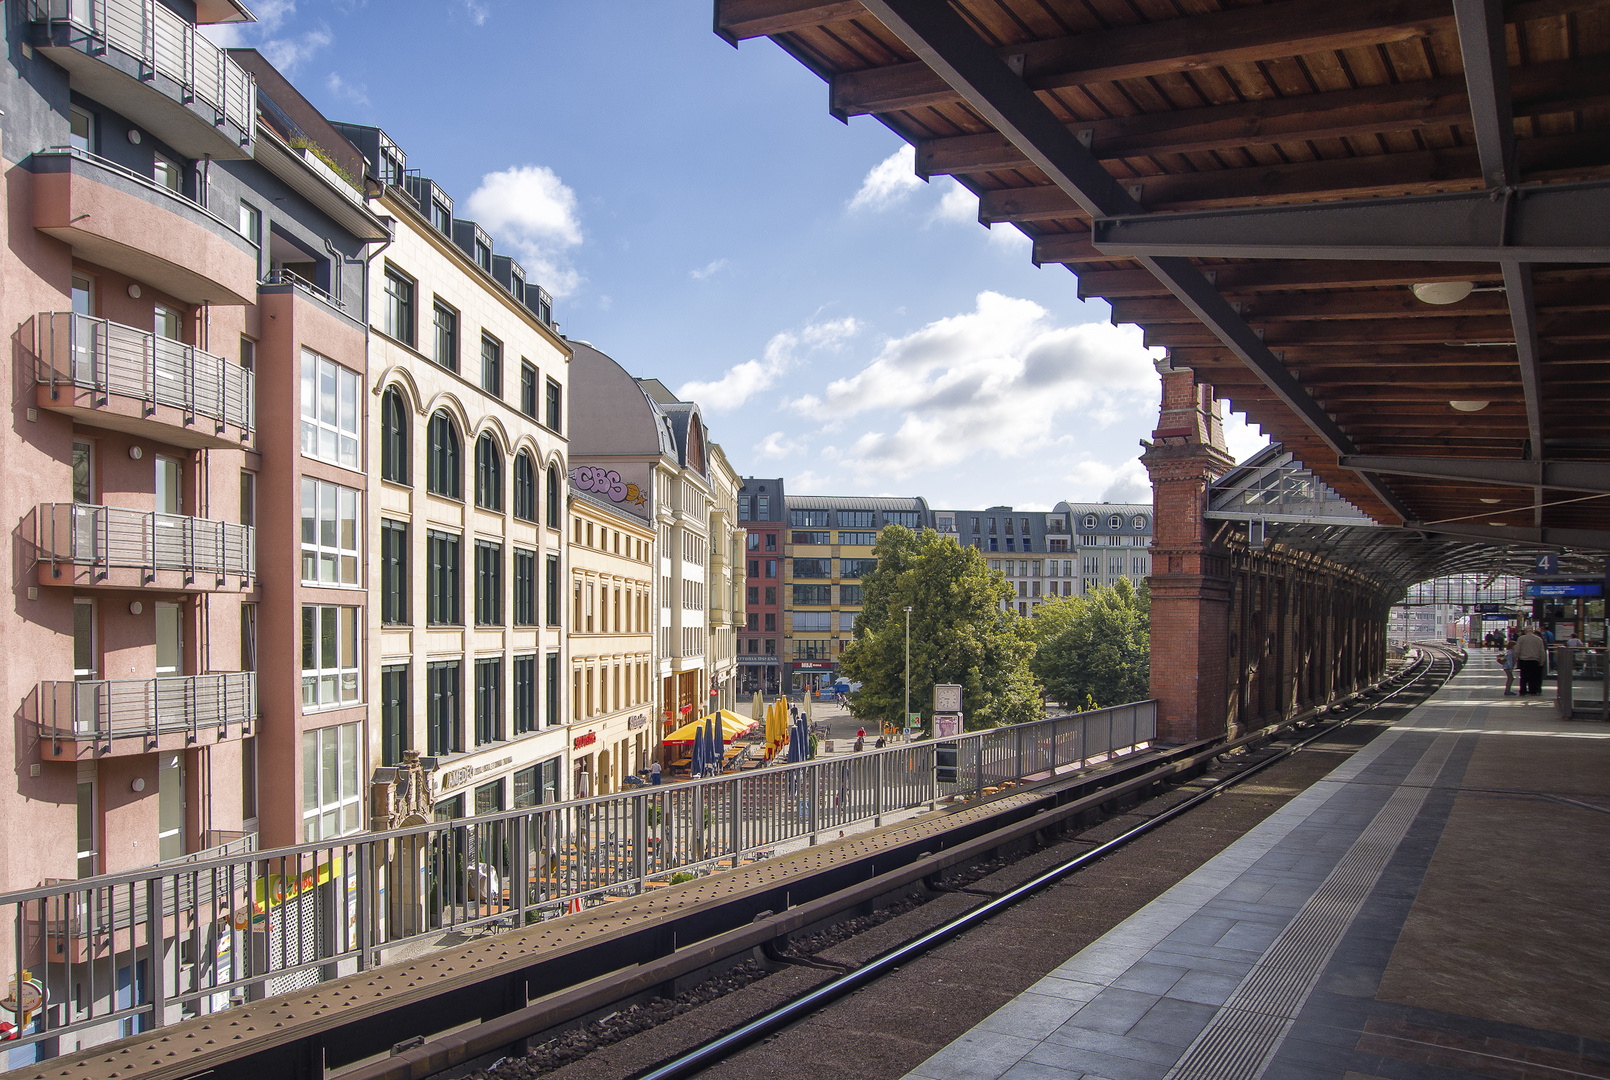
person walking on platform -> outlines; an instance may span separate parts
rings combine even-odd
[[[1541,695],[1543,666],[1547,658],[1547,650],[1543,638],[1538,635],[1534,627],[1528,626],[1515,644],[1515,655],[1521,674],[1520,696]]]
[[[1514,685],[1516,670],[1515,646],[1511,644],[1505,647],[1498,661],[1505,671],[1506,675],[1506,681],[1504,696],[1516,696]]]

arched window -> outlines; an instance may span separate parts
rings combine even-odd
[[[485,432],[478,438],[476,446],[475,501],[477,506],[494,511],[502,511],[502,456],[496,440],[491,432]]]
[[[536,523],[538,512],[536,471],[529,452],[522,449],[515,457],[513,480],[513,513],[516,518]]]
[[[401,391],[394,386],[387,389],[382,399],[382,479],[402,484],[409,484],[409,448],[410,436],[407,404]]]
[[[461,441],[454,422],[445,410],[434,413],[429,424],[429,449],[428,488],[430,492],[452,498],[461,498]]]
[[[560,493],[559,471],[556,466],[550,466],[547,475],[547,525],[551,528],[558,528],[561,524]]]
[[[1111,515],[1108,522],[1109,526],[1112,530],[1120,530],[1123,524],[1123,520],[1121,516],[1117,515]]]
[[[1136,515],[1133,520],[1133,525],[1136,530],[1144,530],[1146,527],[1146,517],[1143,515]]]
[[[1097,526],[1097,517],[1093,514],[1085,516],[1084,525],[1086,530],[1094,530]]]

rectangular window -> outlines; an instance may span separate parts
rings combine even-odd
[[[481,388],[499,399],[502,395],[502,343],[483,331],[481,338]]]
[[[456,373],[459,369],[458,348],[458,314],[456,310],[438,300],[434,304],[433,310],[434,332],[434,350],[432,358],[438,365]]]
[[[261,214],[259,209],[242,200],[239,204],[239,231],[241,235],[256,245],[261,246]]]
[[[301,351],[301,451],[303,455],[352,469],[359,468],[359,375],[305,348]]]
[[[303,842],[312,842],[328,839],[358,831],[362,827],[359,782],[358,724],[354,723],[304,732],[302,738],[303,772]]]
[[[441,756],[461,752],[463,748],[458,699],[460,690],[460,664],[457,660],[429,664],[427,670],[427,753],[432,756]]]
[[[255,527],[255,487],[256,473],[242,470],[240,474],[240,523],[249,527]],[[75,501],[86,502],[91,501],[87,494],[82,500],[78,496],[77,446],[75,443]]]
[[[766,577],[773,579],[777,577],[777,560],[766,560]]]
[[[384,289],[383,330],[388,336],[411,347],[416,344],[415,327],[415,283],[410,279],[388,264],[384,271]]]
[[[759,578],[760,574],[760,564],[759,560],[748,560],[748,577],[753,578]]]
[[[96,153],[95,126],[95,119],[93,115],[78,108],[69,106],[70,130],[69,146],[88,153]]]
[[[536,420],[538,413],[538,372],[536,367],[523,359],[521,363],[520,410],[527,416]]]
[[[921,511],[884,511],[885,525],[900,525],[910,529],[917,529],[921,527]]]
[[[832,533],[825,531],[793,531],[792,536],[792,543],[796,545],[830,545]]]
[[[518,736],[537,730],[536,663],[535,655],[514,656],[512,663],[513,733]]]
[[[515,548],[513,552],[512,583],[512,613],[514,626],[533,626],[537,624],[536,598],[537,552]]]
[[[808,559],[794,558],[793,563],[793,575],[794,579],[805,578],[829,578],[831,559]]]
[[[746,594],[747,598],[746,602],[750,605],[758,605],[760,602],[760,591],[758,587],[748,587]]]
[[[546,381],[546,415],[545,422],[547,427],[554,432],[561,432],[563,428],[562,421],[563,416],[562,391],[560,384],[551,378]]]
[[[873,546],[876,542],[878,535],[874,532],[848,532],[840,531],[839,536],[839,544],[850,546]]]
[[[383,519],[381,525],[381,602],[383,623],[396,625],[409,623],[408,603],[410,588],[408,569],[408,524]]]
[[[546,706],[545,713],[547,726],[559,726],[562,722],[560,687],[560,656],[556,653],[548,653],[545,659],[546,669],[544,688]]]
[[[770,552],[777,552],[777,534],[773,533],[769,533],[765,535],[765,551]]]
[[[240,339],[239,356],[240,367],[247,371],[255,371],[255,365],[256,341],[249,337],[242,335]]]
[[[358,521],[359,491],[304,476],[301,483],[301,572],[304,583],[354,586],[359,584]]]
[[[746,522],[751,520],[750,501],[748,498],[740,498],[738,502],[738,522]]]
[[[764,594],[764,602],[766,606],[776,606],[777,602],[777,591],[775,586],[765,587]]]
[[[764,627],[767,632],[775,632],[777,628],[776,623],[776,613],[766,613],[764,616]]]
[[[874,528],[874,511],[868,510],[857,510],[853,511],[841,510],[837,514],[838,519],[837,523],[840,528],[857,528],[870,529]]]
[[[482,816],[499,812],[504,809],[503,782],[501,778],[476,787],[474,791],[474,816]]]
[[[303,605],[302,610],[302,698],[304,711],[358,702],[358,622],[359,608],[329,605]]]
[[[524,809],[539,805],[540,792],[538,777],[539,767],[534,765],[524,769],[518,770],[512,774],[512,790],[513,794],[511,809]]]
[[[845,584],[840,587],[840,603],[845,604],[851,604],[858,605],[862,603],[862,586],[858,584],[854,585]]]
[[[384,666],[381,671],[381,766],[395,766],[401,763],[403,751],[410,748],[408,696],[409,669],[407,665]]]
[[[794,606],[829,606],[831,602],[831,586],[827,585],[792,585],[793,601]]]
[[[760,534],[752,533],[747,534],[747,550],[752,551],[758,551],[760,548]]]
[[[796,612],[792,619],[792,629],[799,632],[824,632],[831,630],[831,620],[832,616],[830,612]]]
[[[428,584],[427,607],[427,621],[434,625],[461,625],[460,560],[460,537],[431,530],[427,534]]]
[[[845,578],[859,578],[871,573],[876,567],[878,560],[867,558],[861,559],[840,559],[840,577]]]
[[[561,623],[560,561],[557,556],[547,556],[545,591],[546,624],[551,627],[558,627]]]
[[[475,744],[478,746],[503,740],[502,695],[502,658],[475,660]]]
[[[183,187],[183,171],[178,163],[167,157],[159,151],[153,154],[153,177],[157,184],[175,193],[182,193]]]
[[[475,620],[477,625],[488,626],[503,626],[501,585],[502,549],[500,544],[478,540],[475,544],[476,573]]]
[[[825,510],[794,510],[790,512],[790,524],[795,528],[825,528],[829,526],[829,511]]]

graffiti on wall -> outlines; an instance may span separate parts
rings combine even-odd
[[[599,467],[580,466],[570,471],[570,482],[580,491],[596,493],[605,497],[616,503],[627,503],[638,506],[646,506],[646,492],[639,484],[624,480],[618,471]]]

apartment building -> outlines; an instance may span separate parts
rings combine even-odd
[[[788,515],[782,579],[785,633],[784,684],[795,691],[830,679],[837,673],[839,657],[851,637],[862,599],[859,579],[877,565],[872,548],[884,528],[898,524],[914,530],[933,527],[933,512],[922,498],[866,498],[822,496],[788,496],[785,503]]]
[[[671,726],[707,711],[713,699],[708,653],[711,555],[710,519],[713,488],[708,434],[696,404],[680,401],[659,380],[633,378],[617,361],[583,341],[572,341],[570,468],[592,470],[592,476],[616,474],[608,483],[610,502],[628,504],[652,524],[656,643],[654,665],[655,750]]]
[[[568,794],[564,614],[559,598],[565,555],[566,456],[564,402],[568,384],[569,348],[551,326],[551,301],[515,260],[496,254],[493,239],[474,222],[454,217],[452,197],[429,179],[408,170],[406,152],[377,127],[337,123],[333,129],[361,153],[369,206],[391,229],[391,242],[373,252],[369,274],[369,375],[365,386],[370,504],[365,520],[368,586],[374,598],[365,620],[366,675],[375,705],[365,737],[377,829],[429,817],[444,820],[553,801]],[[347,496],[304,486],[304,507]]]
[[[571,779],[573,791],[584,781],[591,795],[619,792],[626,776],[643,770],[653,759],[659,725],[652,723],[655,693],[655,621],[654,593],[655,529],[644,506],[626,500],[619,471],[579,466],[571,474],[568,505],[571,524],[569,554],[571,620],[567,637],[572,684]]]
[[[745,530],[744,575],[745,598],[743,623],[738,636],[738,677],[740,693],[776,695],[783,684],[779,662],[784,610],[781,595],[781,572],[786,514],[784,481],[780,478],[762,479],[744,478],[738,497],[738,523]]]
[[[388,235],[356,189],[294,139],[280,112],[281,87],[253,75],[270,69],[254,52],[224,53],[198,34],[193,19],[248,19],[236,4],[204,3],[189,18],[163,6],[106,0],[103,25],[88,26],[89,6],[38,4],[8,7],[4,153],[9,221],[0,304],[18,347],[12,388],[15,423],[0,440],[1,498],[26,552],[0,630],[11,658],[0,677],[22,723],[1,752],[15,780],[0,797],[0,824],[15,838],[0,869],[0,890],[118,871],[213,850],[299,841],[310,815],[340,832],[364,827],[356,734],[367,708],[356,621],[368,598],[350,549],[336,544],[326,568],[307,576],[298,526],[304,482],[335,484],[355,496],[335,505],[336,524],[355,521],[366,489],[359,389],[368,372],[364,325],[366,247]],[[306,747],[329,739],[339,766],[304,795]],[[144,44],[157,35],[186,45],[150,61]],[[303,637],[310,610],[322,635],[329,610],[328,636]]]
[[[979,511],[935,510],[936,530],[980,551],[990,569],[1004,573],[1016,596],[1002,604],[1026,616],[1033,616],[1041,600],[1078,593],[1078,570],[1066,513],[1017,511],[1008,506],[998,506]]]
[[[710,443],[711,496],[708,529],[711,556],[708,574],[710,601],[708,612],[708,659],[711,682],[711,708],[734,709],[738,690],[737,667],[739,630],[744,624],[743,564],[744,530],[738,523],[738,494],[743,482],[719,444]]]
[[[1090,591],[1101,586],[1110,586],[1123,576],[1138,585],[1151,574],[1151,546],[1154,526],[1152,505],[1135,503],[1080,503],[1064,501],[1056,504],[1054,512],[1066,516],[1074,538],[1074,549],[1078,555],[1079,580],[1081,591]]]

